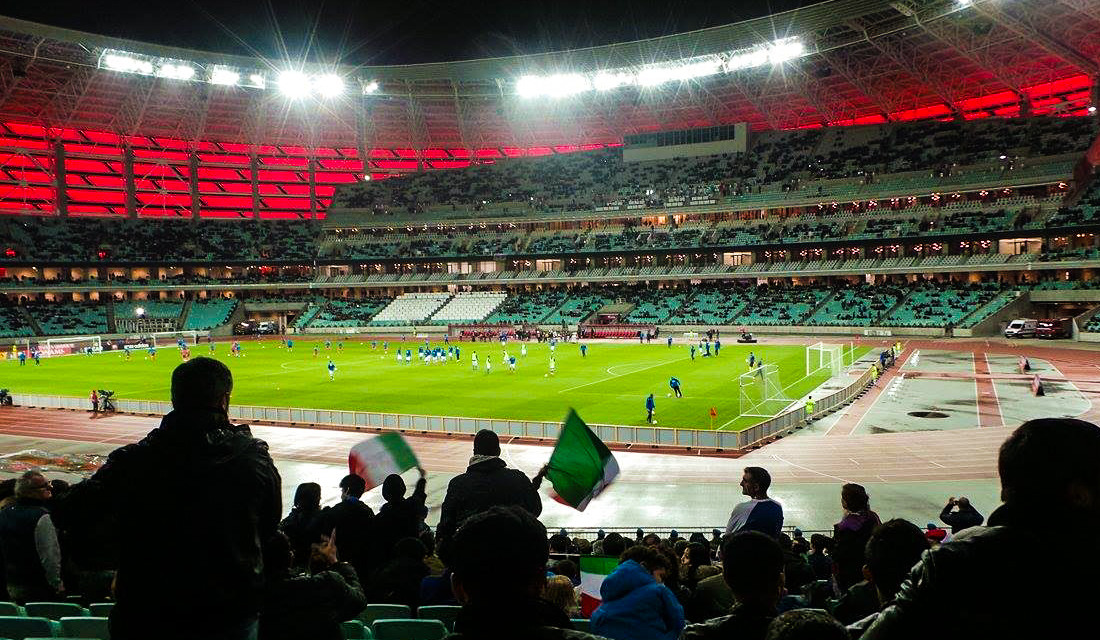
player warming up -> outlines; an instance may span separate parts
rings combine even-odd
[[[335,375],[336,367],[333,361],[329,359],[327,364],[327,368],[330,380],[333,381]]]
[[[681,384],[677,377],[670,377],[669,381],[669,385],[673,392],[677,398],[682,398],[683,396],[681,389]]]

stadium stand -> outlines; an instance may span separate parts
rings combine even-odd
[[[81,335],[104,334],[108,332],[106,307],[96,302],[74,303],[47,303],[29,304],[25,306],[41,329],[43,335]]]
[[[485,319],[486,323],[529,324],[537,324],[543,322],[552,311],[560,306],[566,300],[566,292],[558,289],[544,289],[539,291],[527,292],[517,292],[510,295]]]
[[[433,324],[470,323],[481,321],[501,305],[507,297],[507,293],[497,292],[459,292],[430,317]]]
[[[761,286],[757,290],[752,299],[734,319],[737,324],[752,325],[801,325],[812,311],[818,307],[828,294],[827,290],[815,287],[783,288]]]
[[[903,288],[887,285],[873,285],[862,283],[854,287],[844,288],[833,292],[827,300],[804,322],[808,325],[829,326],[876,326],[881,324],[881,318],[905,296]]]
[[[885,326],[933,327],[960,326],[960,321],[969,314],[990,302],[999,294],[997,284],[983,284],[957,285],[942,283],[925,282],[911,292],[901,305],[884,320]]]
[[[309,306],[315,311],[311,316],[309,309],[301,318],[298,328],[309,326],[321,328],[342,328],[367,326],[375,315],[392,301],[387,298],[371,298],[367,299],[345,300],[334,299],[329,301],[326,306]]]
[[[192,301],[184,326],[184,330],[207,330],[226,323],[239,303],[238,299],[224,298],[216,298],[212,299],[197,299]]]
[[[447,293],[407,293],[399,296],[378,312],[371,321],[371,325],[382,326],[405,325],[425,322],[430,316],[450,299],[451,295]]]
[[[11,338],[31,336],[34,335],[34,330],[28,323],[21,310],[11,305],[4,299],[0,299],[0,337]]]

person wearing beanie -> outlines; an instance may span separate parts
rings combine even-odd
[[[484,429],[475,434],[473,452],[466,471],[451,480],[441,509],[440,520],[437,529],[437,538],[442,541],[450,537],[467,518],[495,506],[517,505],[536,517],[541,514],[542,504],[538,489],[546,472],[546,467],[542,468],[534,478],[528,479],[522,471],[507,468],[505,461],[500,458],[501,450],[498,435],[490,430]]]

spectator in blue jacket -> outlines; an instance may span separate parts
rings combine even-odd
[[[637,545],[623,554],[621,564],[605,578],[600,590],[602,603],[591,616],[591,632],[615,640],[676,640],[685,625],[684,610],[671,590],[662,583],[665,576],[674,570],[663,555],[655,549]]]

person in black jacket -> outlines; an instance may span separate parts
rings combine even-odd
[[[986,526],[967,529],[936,549],[926,552],[901,587],[893,604],[886,608],[862,636],[866,640],[936,637],[943,640],[979,638],[1073,638],[1095,625],[1094,587],[1100,567],[1100,426],[1079,419],[1032,419],[1017,429],[1001,446],[998,463],[1004,504],[992,513]]]
[[[426,495],[425,491],[426,483],[425,471],[419,467],[420,476],[411,497],[405,499],[406,485],[399,475],[391,474],[383,481],[382,494],[386,502],[381,506],[374,522],[374,549],[383,559],[388,558],[396,543],[405,538],[414,538],[418,537]]]
[[[318,517],[318,526],[322,534],[332,536],[339,551],[339,556],[342,561],[349,562],[356,569],[361,584],[366,584],[375,563],[380,556],[373,553],[373,527],[374,511],[361,500],[366,484],[363,478],[352,473],[343,477],[338,485],[341,490],[341,502],[331,507],[326,507]]]
[[[233,376],[224,363],[200,356],[178,366],[171,376],[172,411],[141,442],[116,449],[84,489],[70,497],[101,501],[118,522],[119,561],[115,585],[116,606],[111,611],[110,630],[113,640],[147,639],[152,628],[161,640],[204,638],[224,640],[255,637],[263,583],[261,542],[275,533],[281,512],[281,480],[263,441],[253,438],[247,426],[231,424],[227,415]]]
[[[26,471],[15,483],[14,502],[0,510],[0,555],[8,592],[14,601],[21,604],[31,601],[50,601],[63,599],[64,586],[62,579],[61,554],[57,531],[48,508],[52,492],[50,482],[39,471]]]
[[[951,527],[951,533],[955,534],[970,527],[980,526],[985,519],[971,504],[966,496],[957,498],[950,497],[940,515],[940,520]]]
[[[295,566],[301,568],[307,567],[309,562],[311,545],[320,541],[321,533],[332,533],[319,531],[318,522],[320,511],[321,488],[319,484],[314,482],[300,483],[296,489],[292,510],[279,524],[279,529],[290,539],[294,553]]]
[[[537,518],[542,512],[541,499],[537,492],[546,471],[545,467],[532,479],[528,479],[521,471],[506,468],[506,463],[500,457],[501,450],[497,434],[489,430],[481,430],[475,436],[473,454],[466,472],[457,476],[450,481],[442,507],[436,536],[441,542],[453,534],[466,518],[495,506],[515,505],[523,508]]]
[[[292,575],[292,567],[304,564],[294,556],[291,541],[283,532],[276,532],[264,545],[264,567],[267,580],[259,627],[259,640],[342,640],[340,622],[355,618],[368,603],[352,565],[338,561],[337,548],[330,537],[317,547],[311,562],[308,557],[305,563],[325,568],[310,575]]]

